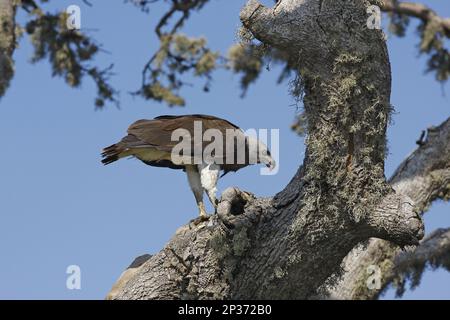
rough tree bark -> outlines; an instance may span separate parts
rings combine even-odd
[[[427,129],[426,139],[418,142],[419,146],[399,167],[389,181],[396,191],[405,194],[415,201],[418,212],[425,212],[433,201],[440,199],[448,200],[450,196],[450,117],[439,126]],[[355,248],[345,259],[342,266],[345,271],[337,286],[325,288],[324,297],[342,299],[376,299],[399,272],[397,266],[398,260],[402,250],[394,244],[378,239],[371,239],[367,245]],[[379,266],[381,273],[381,290],[369,290],[366,285],[367,269],[370,265]]]
[[[14,63],[12,57],[16,45],[15,28],[15,17],[16,5],[14,0],[0,0],[0,71],[0,97],[2,97],[9,86],[10,81],[14,74]]]
[[[402,246],[416,244],[423,236],[423,223],[414,209],[414,202],[409,196],[395,191],[385,180],[384,169],[386,130],[391,110],[390,102],[391,74],[387,50],[381,31],[366,28],[368,0],[299,0],[279,1],[274,8],[268,8],[252,0],[241,10],[241,22],[258,40],[286,51],[298,61],[299,86],[303,86],[305,111],[308,123],[308,135],[306,141],[306,156],[298,171],[286,188],[272,198],[255,198],[252,194],[233,188],[227,189],[222,195],[217,214],[199,225],[189,224],[179,229],[164,249],[127,273],[127,280],[115,286],[108,299],[170,299],[311,298],[317,296],[317,291],[329,277],[337,272],[343,259],[356,245],[373,237],[381,238]]]

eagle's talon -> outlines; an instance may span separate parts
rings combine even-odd
[[[190,221],[195,225],[197,225],[201,223],[201,222],[208,221],[210,217],[209,215],[205,214],[201,214],[200,216]]]

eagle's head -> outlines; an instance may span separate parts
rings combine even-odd
[[[272,157],[270,152],[265,144],[256,138],[252,136],[246,136],[247,143],[249,150],[250,156],[252,159],[252,153],[256,151],[256,155],[253,154],[253,159],[256,159],[256,162],[264,164],[269,170],[273,170],[276,166],[276,162]]]

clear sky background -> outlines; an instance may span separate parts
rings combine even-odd
[[[179,227],[197,216],[197,208],[183,172],[149,167],[136,160],[124,160],[106,167],[100,163],[100,150],[122,138],[130,122],[164,114],[207,113],[228,119],[243,128],[280,128],[280,170],[276,176],[261,176],[256,165],[226,176],[219,183],[219,192],[232,185],[253,192],[259,196],[269,196],[281,190],[294,174],[304,155],[304,141],[289,129],[297,110],[293,98],[289,96],[287,83],[275,85],[280,69],[275,67],[264,73],[257,83],[251,87],[245,99],[240,98],[239,77],[225,71],[215,72],[211,92],[201,92],[201,82],[189,79],[195,86],[182,89],[188,105],[183,108],[170,108],[163,104],[132,97],[127,93],[139,87],[142,68],[158,45],[153,28],[167,5],[156,4],[148,15],[122,1],[93,1],[94,7],[87,7],[82,1],[51,1],[48,7],[53,12],[64,10],[69,4],[78,4],[82,10],[82,27],[98,40],[109,53],[99,53],[96,63],[104,67],[114,62],[116,75],[113,79],[113,85],[121,90],[121,109],[110,106],[100,111],[94,111],[95,86],[87,80],[80,89],[71,89],[59,78],[52,78],[49,62],[28,63],[33,52],[26,36],[22,39],[14,57],[16,61],[16,73],[10,88],[0,102],[0,299],[103,299],[121,273],[137,255],[159,251]],[[415,142],[424,128],[442,123],[450,114],[450,84],[442,86],[435,81],[433,75],[424,75],[425,59],[417,55],[418,38],[411,27],[405,39],[392,38],[388,41],[393,73],[392,102],[397,111],[388,132],[390,153],[387,160],[387,176],[391,175],[399,163],[416,148]],[[211,0],[200,13],[192,15],[183,31],[189,35],[207,37],[211,48],[225,52],[236,40],[235,34],[239,24],[239,10],[244,0]],[[450,274],[442,269],[435,272],[427,271],[419,288],[405,293],[404,298],[417,299],[450,299]],[[449,205],[437,201],[425,216],[427,234],[438,227],[450,227]],[[66,285],[66,267],[73,264],[81,266],[81,290],[67,290]],[[428,4],[443,16],[450,17],[450,2],[439,0],[420,1]],[[393,289],[383,298],[394,298]],[[25,14],[21,11],[19,20],[24,22]]]

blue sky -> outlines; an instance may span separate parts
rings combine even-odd
[[[0,299],[103,299],[123,269],[138,255],[158,252],[170,238],[176,229],[197,216],[197,209],[184,173],[167,169],[151,168],[135,160],[124,160],[105,168],[100,162],[99,150],[121,138],[129,124],[135,120],[165,114],[204,113],[226,118],[244,128],[280,128],[280,170],[276,176],[261,176],[256,166],[225,176],[219,183],[220,192],[232,184],[261,196],[272,195],[284,187],[295,172],[304,155],[303,139],[294,134],[289,128],[297,111],[294,100],[288,95],[288,84],[275,85],[280,70],[274,67],[264,72],[257,84],[251,87],[245,99],[240,99],[239,78],[225,71],[215,72],[211,92],[201,92],[201,82],[190,79],[195,85],[182,90],[188,104],[183,108],[170,108],[162,104],[132,97],[127,93],[139,87],[142,67],[158,45],[153,28],[165,8],[165,4],[156,4],[148,15],[121,1],[94,1],[94,7],[88,7],[80,1],[67,1],[51,1],[48,7],[53,12],[65,9],[69,4],[79,4],[82,10],[82,27],[98,40],[108,52],[98,55],[97,63],[105,67],[114,61],[115,67],[114,87],[121,89],[121,109],[110,106],[100,111],[94,111],[95,86],[88,80],[79,89],[69,89],[60,78],[52,78],[48,62],[29,64],[32,51],[27,38],[23,38],[15,54],[16,74],[10,88],[0,102],[0,143],[2,147],[0,162],[0,250],[2,257],[0,268]],[[449,116],[449,85],[442,86],[434,81],[433,75],[424,75],[425,59],[417,55],[417,38],[412,27],[405,39],[391,38],[389,44],[393,76],[392,102],[397,111],[388,132],[390,152],[386,166],[388,177],[398,164],[413,150],[420,131],[431,125],[439,124]],[[184,30],[188,35],[208,37],[211,48],[225,52],[236,40],[236,30],[239,25],[238,12],[244,1],[212,0],[200,13],[192,15]],[[420,288],[406,293],[404,297],[413,299],[436,298],[450,298],[450,275],[446,271],[426,272]],[[436,203],[426,215],[426,231],[450,226],[449,206],[443,203]],[[66,285],[66,267],[74,264],[81,267],[81,290],[67,290]],[[423,1],[444,16],[450,16],[450,5],[443,1]],[[384,297],[393,298],[392,289]],[[25,13],[20,13],[20,21],[24,21]]]

